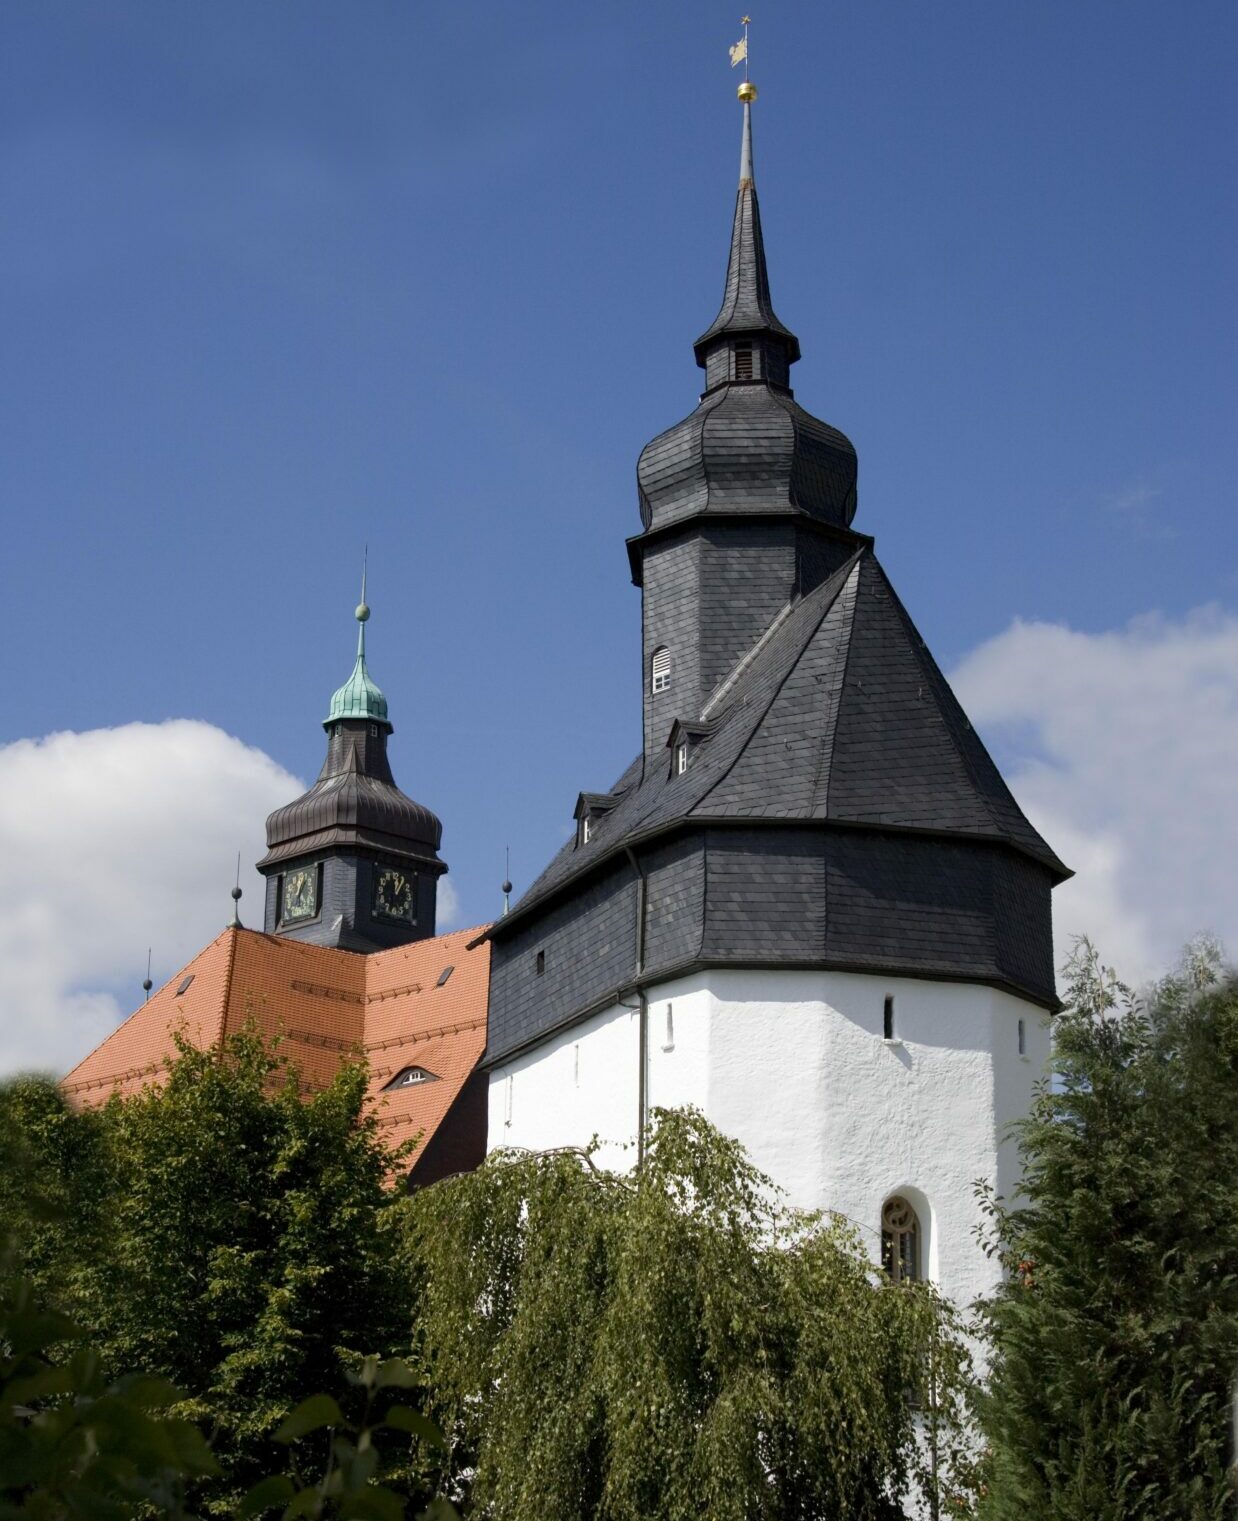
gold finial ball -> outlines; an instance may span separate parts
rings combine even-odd
[[[357,621],[363,623],[369,620],[370,614],[370,609],[366,603],[362,602],[357,607],[355,611],[355,617]]]
[[[749,103],[757,99],[758,93],[756,86],[748,81],[744,81],[739,85],[737,93],[740,101],[745,103]]]

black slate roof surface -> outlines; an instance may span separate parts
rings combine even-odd
[[[804,410],[787,391],[758,383],[728,385],[706,394],[695,411],[650,442],[641,453],[637,469],[642,519],[646,531],[662,528],[702,513],[776,514],[794,510],[843,528],[850,524],[856,509],[857,458],[854,447],[843,433]]]
[[[617,800],[584,845],[566,844],[492,933],[501,937],[532,909],[631,844],[687,823],[817,821],[1001,841],[1048,867],[1059,880],[1070,874],[1022,813],[910,619],[870,547],[863,546],[828,580],[793,605],[738,664],[701,713],[680,713],[682,722],[703,720],[709,731],[694,744],[687,771],[672,776],[670,760],[644,768],[639,756],[609,791]]]
[[[368,721],[345,721],[332,724],[325,763],[314,786],[300,797],[270,813],[266,825],[268,852],[258,864],[260,868],[312,851],[340,846],[370,846],[417,859],[436,862],[442,834],[442,823],[429,809],[406,796],[395,784],[387,757],[385,733],[372,736]]]
[[[695,343],[698,361],[703,366],[705,349],[720,335],[730,333],[768,332],[786,340],[792,363],[800,357],[799,340],[778,318],[773,309],[755,183],[749,178],[742,179],[737,194],[727,272],[722,305],[714,321]],[[750,118],[745,119],[745,133],[750,131]]]

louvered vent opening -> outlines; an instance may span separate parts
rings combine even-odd
[[[670,683],[671,661],[669,650],[663,647],[654,652],[651,664],[651,691],[656,694],[669,688]]]
[[[742,343],[735,346],[735,378],[739,380],[749,380],[753,378],[753,352],[751,343]]]

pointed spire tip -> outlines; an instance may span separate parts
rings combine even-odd
[[[750,188],[754,185],[751,116],[749,100],[744,99],[744,118],[741,151],[739,189]]]

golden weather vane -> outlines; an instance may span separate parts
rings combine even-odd
[[[747,103],[756,98],[756,88],[749,82],[748,71],[749,35],[750,17],[746,14],[739,19],[744,30],[742,39],[729,48],[730,65],[735,68],[741,61],[744,65],[744,79],[737,92],[741,101]]]

